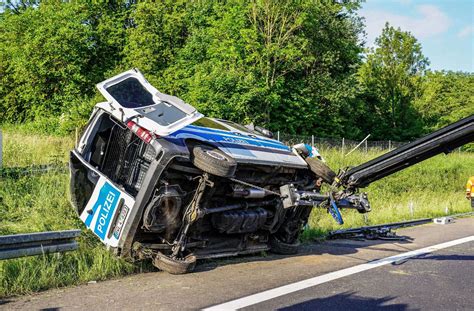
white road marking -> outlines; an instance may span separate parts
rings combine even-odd
[[[328,282],[357,273],[365,271],[420,255],[434,252],[443,249],[465,243],[474,241],[474,236],[471,236],[463,238],[439,244],[408,252],[388,257],[352,267],[344,269],[301,281],[272,289],[217,305],[204,309],[204,311],[225,310],[235,310],[260,303],[278,297]]]

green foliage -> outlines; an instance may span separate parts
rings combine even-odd
[[[175,55],[187,39],[189,7],[193,7],[193,4],[187,4],[187,1],[180,1],[166,0],[155,3],[151,2],[141,2],[136,5],[131,13],[130,18],[135,26],[131,27],[127,30],[127,43],[124,49],[124,63],[128,68],[133,67],[139,68],[149,79],[151,83],[156,82],[159,84],[161,80],[160,73],[169,66]]]
[[[474,73],[452,72],[428,72],[424,79],[422,96],[417,99],[415,103],[423,118],[427,133],[428,132],[447,125],[470,115],[474,113]]]
[[[84,124],[94,104],[103,100],[94,88],[95,84],[113,75],[134,67],[139,68],[153,84],[162,91],[181,97],[207,115],[245,123],[251,122],[281,132],[359,139],[370,133],[373,139],[409,140],[468,114],[472,101],[472,74],[454,73],[425,73],[429,62],[422,54],[421,46],[411,34],[386,25],[374,48],[367,51],[365,60],[363,54],[363,23],[357,12],[360,6],[359,1],[347,1],[343,4],[320,0],[278,0],[183,1],[162,0],[154,2],[119,1],[107,2],[76,1],[70,2],[25,0],[3,2],[0,16],[0,123],[27,123],[32,130],[66,135]]]
[[[54,130],[63,127],[68,131],[67,121],[72,118],[85,118],[90,112],[90,105],[84,104],[89,102],[94,93],[94,84],[104,79],[105,75],[116,66],[125,36],[124,21],[125,16],[119,5],[99,5],[71,3],[60,3],[46,1],[37,6],[25,6],[18,14],[8,10],[2,14],[0,21],[0,68],[0,115],[3,121],[18,122],[35,119],[41,123],[51,122],[51,116],[59,121]],[[88,107],[86,115],[83,110],[84,105]]]
[[[57,115],[61,110],[61,106],[64,101],[73,101],[80,96],[89,82],[81,70],[89,60],[88,49],[89,45],[88,38],[91,34],[87,28],[82,25],[81,21],[84,17],[82,12],[74,7],[65,7],[61,10],[57,10],[54,5],[42,5],[40,9],[27,8],[22,14],[6,14],[2,22],[2,29],[7,30],[1,32],[2,50],[0,54],[2,66],[7,74],[1,76],[10,79],[10,81],[2,81],[2,86],[6,88],[6,92],[2,89],[2,95],[6,95],[3,100],[4,113],[7,119],[14,120],[24,120],[35,115]]]
[[[418,113],[413,106],[413,102],[421,92],[421,80],[429,61],[422,53],[421,46],[411,34],[392,27],[387,23],[381,34],[376,40],[376,47],[369,51],[366,62],[360,67],[358,77],[363,89],[362,98],[366,105],[365,112],[371,112],[366,124],[368,133],[372,133],[374,138],[381,139],[391,138],[402,142],[419,136],[421,129]]]

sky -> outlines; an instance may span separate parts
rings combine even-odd
[[[365,18],[367,37],[366,46],[373,46],[375,37],[379,36],[387,20],[392,26],[399,27],[404,31],[410,31],[418,40],[422,44],[423,54],[429,58],[431,70],[446,70],[474,72],[474,0],[366,0],[358,14]]]

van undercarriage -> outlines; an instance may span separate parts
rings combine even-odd
[[[289,245],[297,243],[299,233],[307,221],[311,207],[303,206],[285,209],[279,197],[279,187],[290,183],[302,187],[314,187],[315,180],[307,171],[290,168],[243,166],[238,168],[232,179],[211,175],[194,168],[190,162],[174,160],[170,163],[157,184],[152,198],[145,208],[142,225],[136,236],[141,246],[175,256],[184,251],[192,252],[199,258],[226,256],[242,253],[257,252],[269,249],[268,243],[272,238]]]

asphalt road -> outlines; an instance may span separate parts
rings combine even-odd
[[[218,306],[224,307],[225,303],[286,285],[314,278],[323,278],[327,275],[372,263],[377,260],[463,238],[474,236],[474,217],[458,219],[453,224],[443,225],[432,224],[398,230],[398,234],[408,236],[410,240],[403,242],[338,240],[305,245],[301,253],[295,256],[248,256],[225,260],[208,261],[199,265],[195,273],[179,276],[158,272],[134,275],[119,279],[60,289],[55,289],[32,295],[0,300],[0,308],[5,310],[20,309],[36,310],[45,309],[70,309],[93,310],[97,309],[170,310],[190,310]],[[245,310],[369,310],[373,309],[404,310],[474,310],[474,242],[472,241],[443,248],[430,253],[390,263],[272,298],[247,305]]]
[[[337,280],[247,307],[244,310],[372,310],[474,310],[474,241],[464,244],[422,256],[415,257],[411,259]]]

